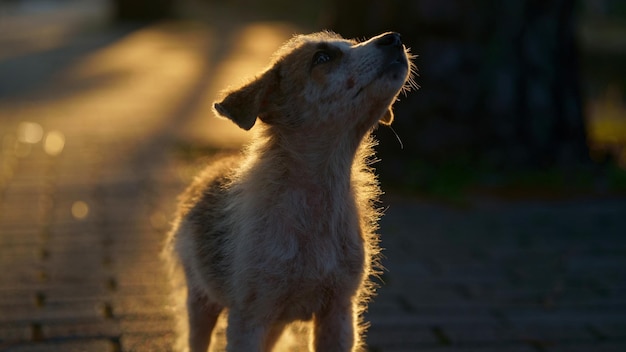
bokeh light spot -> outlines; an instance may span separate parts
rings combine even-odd
[[[41,141],[42,137],[43,137],[44,131],[41,125],[37,123],[31,122],[21,122],[18,127],[18,140],[24,143],[35,144]]]
[[[81,220],[86,218],[88,215],[89,211],[89,207],[86,202],[80,201],[75,201],[72,205],[71,210],[72,216],[77,219]]]
[[[55,156],[59,155],[63,151],[65,144],[65,137],[61,132],[57,131],[52,131],[47,134],[44,143],[44,150],[48,155]]]

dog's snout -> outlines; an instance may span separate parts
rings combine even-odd
[[[400,47],[402,46],[402,42],[400,34],[395,32],[391,32],[384,34],[375,40],[376,45],[383,47]]]

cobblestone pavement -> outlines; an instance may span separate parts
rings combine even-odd
[[[230,69],[216,64],[206,69],[196,67],[203,58],[218,61],[216,34],[203,26],[160,26],[137,29],[92,31],[58,48],[40,48],[25,41],[20,52],[0,51],[0,295],[0,351],[172,351],[174,321],[167,295],[169,287],[158,255],[178,194],[197,169],[195,154],[188,151],[180,139],[205,134],[240,141],[239,137],[222,130],[217,119],[209,119],[206,104],[217,88],[202,85]],[[383,284],[368,314],[372,324],[368,339],[370,351],[533,351],[537,352],[626,351],[626,199],[580,201],[512,202],[474,198],[467,207],[457,208],[393,195],[385,197],[386,212],[381,229],[386,258]],[[284,25],[256,25],[252,29],[272,37],[267,49],[241,39],[241,48],[229,48],[231,64],[243,55],[266,59],[287,32]],[[245,29],[230,35],[245,39]]]
[[[387,282],[370,311],[373,325],[369,343],[383,350],[471,351],[626,351],[626,254],[626,200],[596,201],[511,202],[475,200],[469,209],[454,209],[411,200],[392,199],[382,223],[383,243],[386,247]]]

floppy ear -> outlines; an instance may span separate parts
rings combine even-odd
[[[388,107],[383,115],[379,121],[381,124],[386,125],[391,125],[393,121],[394,117],[393,111],[392,111],[391,107]]]
[[[247,130],[251,129],[254,125],[257,118],[267,112],[270,104],[271,96],[278,83],[278,78],[277,69],[273,68],[265,72],[258,78],[238,89],[228,92],[224,99],[220,102],[214,104],[214,110],[218,115],[229,119],[236,123],[241,128]]]

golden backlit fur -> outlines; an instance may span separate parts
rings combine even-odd
[[[330,31],[294,37],[278,51],[270,67],[250,83],[228,92],[222,101],[215,104],[215,111],[247,130],[258,124],[254,140],[240,155],[220,158],[206,168],[182,196],[178,214],[167,246],[183,269],[187,287],[188,347],[190,351],[207,351],[218,314],[228,308],[227,351],[263,351],[271,349],[285,326],[295,321],[312,321],[311,348],[317,351],[352,351],[362,349],[365,325],[362,321],[362,313],[374,290],[369,278],[379,270],[377,224],[380,215],[375,203],[380,193],[376,178],[369,164],[373,158],[371,130],[379,123],[390,124],[393,118],[391,106],[410,79],[410,57],[396,33],[387,33],[362,43],[346,40]]]

